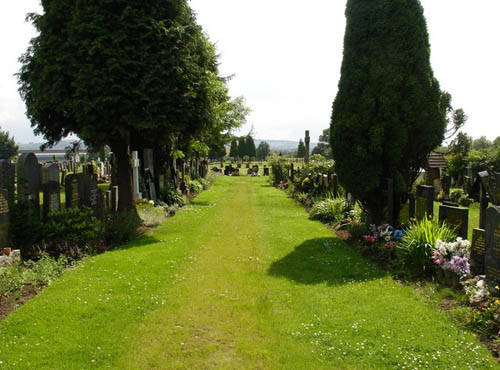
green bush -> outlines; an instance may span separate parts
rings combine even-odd
[[[297,192],[301,192],[309,194],[313,196],[331,197],[331,189],[320,187],[316,184],[316,180],[319,174],[331,176],[335,173],[334,165],[334,161],[318,161],[316,162],[312,162],[306,167],[301,171],[301,176],[296,178],[294,182],[295,187]]]
[[[440,225],[438,222],[425,217],[424,219],[418,221],[410,226],[398,246],[397,251],[398,259],[404,271],[415,277],[421,277],[430,276],[434,269],[434,264],[432,260],[432,253],[437,240],[441,240],[445,242],[451,242],[457,239],[455,230],[449,227],[444,223]]]
[[[62,254],[71,257],[78,257],[84,254],[93,252],[96,244],[100,238],[99,226],[99,222],[93,215],[93,211],[89,208],[73,208],[63,209],[57,212],[49,213],[47,220],[43,226],[44,240],[44,248],[46,252],[53,256],[57,257]]]
[[[108,216],[105,227],[105,240],[107,245],[111,247],[122,245],[134,239],[137,235],[138,228],[141,224],[141,219],[134,213],[121,212]]]
[[[191,180],[187,182],[187,186],[190,194],[196,195],[197,194],[201,193],[203,190],[203,185],[197,180]]]
[[[364,236],[370,234],[370,231],[368,227],[365,223],[358,222],[354,222],[354,223],[348,225],[347,230],[350,233],[351,239],[358,241],[362,240]]]
[[[172,188],[166,187],[164,191],[162,193],[160,197],[161,200],[169,206],[178,205],[182,206],[186,204],[184,197],[181,192],[177,190]]]
[[[47,285],[53,280],[61,275],[67,263],[66,259],[62,257],[57,260],[52,258],[43,252],[37,262],[29,261],[22,264],[13,264],[6,267],[0,268],[0,297],[3,295],[19,294],[23,286],[29,284],[36,288]]]
[[[450,192],[450,200],[456,203],[460,203],[460,201],[462,198],[466,198],[465,192],[461,189],[455,189]]]
[[[20,203],[13,205],[10,209],[9,236],[12,247],[15,248],[20,249],[23,258],[27,259],[35,256],[37,249],[35,246],[41,242],[43,238],[43,226],[34,208],[30,207],[28,203]]]
[[[138,203],[136,205],[139,216],[142,220],[146,226],[151,227],[157,226],[167,219],[165,213],[168,211],[162,206],[155,206],[148,203]]]
[[[347,218],[348,218],[349,213],[353,208],[351,204],[342,198],[337,198],[335,199],[327,199],[315,204],[312,209],[309,218],[315,220],[319,220],[325,223],[338,223]]]

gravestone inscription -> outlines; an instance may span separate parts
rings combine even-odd
[[[98,217],[98,189],[97,180],[98,174],[83,174],[80,179],[81,181],[80,189],[81,199],[81,204],[93,210],[94,217]]]
[[[485,270],[487,278],[491,281],[500,282],[500,206],[493,206],[487,209],[486,224],[485,232],[486,230],[485,247]]]
[[[43,215],[45,220],[50,212],[56,212],[60,210],[61,203],[60,198],[60,187],[58,181],[51,181],[43,185]]]
[[[471,271],[472,275],[483,275],[485,272],[485,239],[486,233],[484,229],[473,229],[471,249],[471,254],[470,263]]]
[[[0,248],[7,247],[8,243],[9,216],[9,210],[8,191],[5,189],[0,189]]]
[[[439,222],[441,223],[445,222],[450,227],[455,229],[458,236],[464,239],[468,239],[468,229],[469,209],[465,208],[454,207],[445,205],[441,205],[439,209]]]
[[[81,194],[80,176],[75,174],[71,174],[66,177],[65,188],[66,208],[80,207],[81,203],[81,198],[80,194]]]

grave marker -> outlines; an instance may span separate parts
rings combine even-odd
[[[474,275],[483,275],[485,272],[485,242],[486,233],[484,229],[473,229],[471,249],[471,256],[470,261],[471,273]]]
[[[154,177],[154,166],[153,149],[143,149],[144,169],[149,169],[153,177]]]
[[[264,176],[269,176],[269,168],[268,167],[264,167]]]
[[[61,206],[59,181],[51,181],[43,185],[43,219],[47,219],[48,214],[52,212],[56,212],[60,210]]]
[[[500,206],[493,206],[488,208],[486,218],[486,226],[485,233],[486,231],[485,244],[485,270],[487,278],[491,281],[497,282],[500,281]]]
[[[416,218],[420,220],[424,218],[426,213],[429,218],[433,216],[434,189],[435,187],[424,185],[417,186],[416,209]]]
[[[8,243],[9,216],[9,192],[5,189],[0,189],[0,248],[7,247]]]
[[[305,133],[305,157],[304,159],[306,164],[309,164],[310,146],[310,135],[309,130],[306,130]]]
[[[81,203],[81,199],[80,192],[81,194],[80,176],[75,174],[71,174],[66,177],[65,189],[66,207],[67,208],[80,207]]]
[[[39,212],[40,206],[40,199],[39,195],[40,189],[40,167],[36,156],[32,153],[24,153],[18,158],[17,165],[18,187],[18,198],[19,202],[27,202]]]
[[[81,195],[81,204],[93,210],[94,217],[98,217],[98,193],[97,174],[83,174],[81,177],[80,193]]]
[[[468,229],[469,209],[449,206],[445,205],[441,205],[439,208],[439,222],[441,223],[445,222],[449,226],[456,229],[457,236],[458,236],[464,239],[468,239]]]

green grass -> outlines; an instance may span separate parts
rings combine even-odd
[[[32,301],[11,314],[0,326],[0,360],[6,368],[41,369],[164,369],[205,369],[210,368],[243,369],[318,369],[445,368],[475,369],[496,368],[495,360],[473,335],[460,329],[429,300],[409,287],[402,286],[340,241],[321,223],[309,220],[304,210],[282,192],[271,187],[261,178],[239,177],[222,177],[188,207],[142,238],[118,250],[88,259],[56,281]]]

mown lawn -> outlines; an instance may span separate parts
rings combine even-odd
[[[308,220],[305,212],[282,192],[269,186],[263,178],[232,177],[219,179],[212,189],[201,194],[194,203],[151,233],[119,250],[89,259],[54,283],[33,300],[10,315],[0,326],[0,368],[53,369],[82,369],[101,368],[124,369],[204,369],[208,368],[253,369],[371,369],[390,368],[477,369],[496,368],[495,360],[473,335],[456,327],[448,317],[411,288],[402,286],[349,248],[320,223]]]

